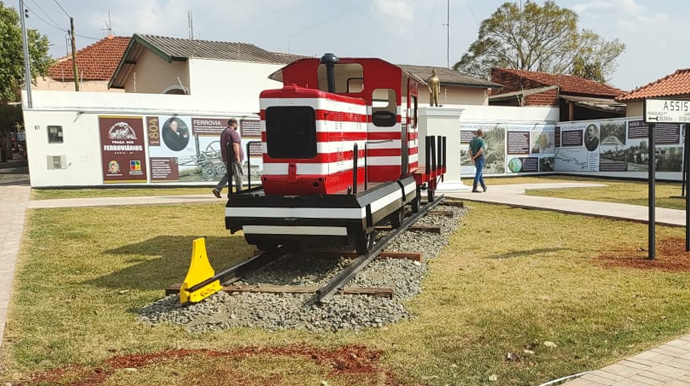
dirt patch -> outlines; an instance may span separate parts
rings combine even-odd
[[[193,356],[202,357],[225,358],[229,361],[239,361],[257,356],[269,356],[299,358],[310,361],[326,368],[329,375],[345,377],[369,378],[379,384],[388,386],[401,385],[390,371],[380,366],[379,362],[382,352],[369,350],[361,346],[347,346],[332,350],[327,350],[310,347],[303,345],[280,347],[246,347],[225,351],[203,350],[171,350],[148,354],[132,354],[113,357],[94,367],[70,364],[46,372],[35,374],[25,381],[15,384],[23,386],[34,385],[55,384],[77,386],[92,386],[104,384],[116,371],[129,368],[140,369],[163,362],[173,360],[177,361]],[[209,379],[196,379],[197,385],[217,385],[210,376]],[[244,380],[243,384],[249,385],[253,384],[251,380]],[[235,380],[242,378],[242,374],[235,374]],[[281,384],[280,379],[274,379],[275,384]]]
[[[631,247],[629,249],[619,248],[603,252],[599,257],[601,262],[608,267],[618,267],[636,269],[650,269],[661,270],[671,272],[690,272],[690,252],[685,252],[685,239],[678,237],[657,240],[655,260],[648,260],[648,252],[647,248]]]

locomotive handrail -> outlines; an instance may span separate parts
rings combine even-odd
[[[393,140],[382,140],[370,141],[366,140],[365,143],[364,152],[365,150],[364,173],[364,189],[366,190],[368,187],[368,145],[371,144],[379,144],[393,142]]]
[[[233,195],[232,185],[233,177],[234,177],[233,173],[233,169],[231,166],[231,162],[234,162],[235,157],[234,153],[234,149],[231,141],[229,141],[226,146],[228,147],[226,152],[227,156],[226,161],[226,173],[228,177],[227,185],[228,191],[228,199]]]
[[[251,183],[251,165],[250,146],[253,144],[257,143],[261,144],[263,142],[259,141],[251,141],[247,142],[246,147],[247,151],[246,151],[248,166],[248,171],[247,169],[248,175],[247,179],[248,183],[248,187],[247,188],[248,190],[252,188]]]
[[[357,194],[358,178],[358,145],[356,142],[353,147],[353,181],[352,192],[355,196]]]

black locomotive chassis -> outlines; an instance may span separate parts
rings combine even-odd
[[[355,195],[293,196],[266,196],[261,193],[255,194],[236,194],[231,197],[226,205],[226,228],[235,233],[247,225],[278,226],[343,227],[347,229],[347,236],[334,236],[301,234],[297,235],[271,234],[244,234],[248,243],[261,246],[267,246],[283,244],[317,245],[353,245],[364,236],[372,232],[375,226],[389,216],[397,212],[416,198],[418,194],[412,175],[399,180],[382,184]],[[293,217],[240,216],[236,217],[230,215],[235,208],[242,208],[244,212],[250,212],[254,208],[258,211],[274,208],[278,211],[285,208],[296,209],[352,209],[351,213],[364,212],[364,217],[339,218],[335,215],[321,218],[307,218],[299,217],[300,210],[293,212],[297,215]],[[409,187],[406,193],[404,186]],[[386,200],[391,202],[382,205]]]

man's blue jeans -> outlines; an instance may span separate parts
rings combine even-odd
[[[473,186],[473,191],[477,190],[477,185],[480,184],[480,185],[484,190],[486,187],[483,177],[483,169],[485,165],[485,159],[482,155],[482,157],[476,158],[474,162],[476,170],[475,179],[474,177]]]

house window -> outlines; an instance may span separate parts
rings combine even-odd
[[[374,125],[382,127],[389,127],[394,126],[397,122],[396,92],[392,89],[374,89],[372,96],[372,121]]]
[[[63,130],[62,126],[57,126],[49,125],[48,127],[47,125],[48,139],[48,143],[63,143]]]

